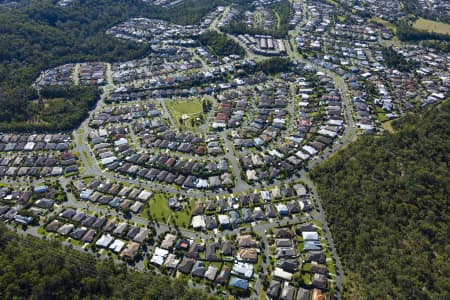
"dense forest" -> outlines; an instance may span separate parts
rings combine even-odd
[[[449,191],[450,183],[449,164],[450,142],[450,101],[446,101],[417,115],[409,115],[394,124],[395,133],[390,133],[377,137],[373,136],[361,137],[354,143],[312,171],[312,178],[316,181],[324,209],[348,278],[351,282],[347,286],[356,286],[354,290],[347,291],[348,298],[355,299],[359,293],[366,299],[450,299],[450,266],[449,262],[450,246],[450,212]]]
[[[20,128],[36,129],[30,119],[34,117],[33,110],[30,100],[36,99],[36,93],[31,85],[41,70],[68,62],[83,61],[122,61],[142,57],[151,50],[150,46],[114,39],[104,33],[107,29],[132,17],[141,17],[159,18],[182,24],[193,24],[199,22],[201,18],[216,6],[223,3],[223,0],[187,0],[182,2],[177,9],[168,9],[148,4],[141,0],[79,0],[69,7],[62,7],[50,0],[32,0],[27,5],[14,9],[0,11],[0,108],[0,128],[4,130],[11,128],[11,121]]]
[[[410,25],[406,23],[400,23],[397,29],[396,33],[398,37],[401,41],[411,42],[415,42],[425,40],[429,40],[444,41],[450,44],[450,35],[427,31],[414,28]]]
[[[263,72],[268,75],[271,75],[276,74],[282,72],[288,72],[292,71],[292,63],[289,58],[279,57],[272,57],[274,58],[267,59],[260,62],[258,64],[259,69]]]
[[[200,35],[198,41],[202,46],[206,47],[214,54],[218,56],[239,55],[243,57],[245,54],[245,50],[241,47],[239,43],[229,38],[224,34],[214,31],[207,31]]]
[[[43,241],[30,236],[22,237],[6,229],[5,225],[0,225],[0,294],[2,299],[140,299],[159,299],[163,300],[182,299],[216,299],[202,291],[188,288],[187,283],[179,279],[173,280],[163,275],[156,275],[131,271],[124,265],[119,265],[109,260],[97,260],[94,256],[64,247],[55,241]]]
[[[100,97],[100,90],[96,87],[60,86],[49,86],[41,89],[40,94],[35,101],[28,101],[27,106],[27,112],[29,115],[27,122],[17,122],[13,120],[0,126],[3,130],[26,131],[32,126],[34,130],[49,132],[55,132],[69,130],[77,126],[88,116],[89,110],[93,108]]]

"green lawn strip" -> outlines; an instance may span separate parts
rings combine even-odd
[[[254,266],[254,272],[255,274],[259,274],[262,271],[261,268],[263,262],[262,255],[261,253],[259,256],[258,254],[258,259],[255,265]]]
[[[92,161],[90,157],[86,151],[83,151],[83,156],[85,157],[87,165],[90,167],[92,167]]]
[[[326,263],[328,271],[331,274],[336,274],[335,266],[333,260],[331,259],[327,259],[327,263]]]
[[[281,22],[281,18],[280,16],[276,11],[275,14],[277,20],[277,24],[276,29],[279,30],[280,28]]]

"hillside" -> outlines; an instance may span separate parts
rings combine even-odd
[[[317,182],[320,197],[348,278],[351,282],[346,287],[352,286],[357,288],[345,291],[348,298],[357,298],[359,294],[368,299],[450,299],[450,284],[448,280],[450,274],[449,255],[450,251],[449,234],[450,230],[449,193],[450,180],[448,156],[450,152],[450,102],[446,101],[439,106],[429,109],[418,115],[406,117],[395,125],[395,133],[377,137],[363,137],[325,163],[313,170],[312,178]]]
[[[155,275],[129,271],[126,267],[116,265],[110,261],[97,260],[94,256],[63,247],[57,242],[42,241],[33,237],[20,237],[6,229],[5,225],[0,225],[0,262],[2,266],[0,273],[0,288],[2,299],[162,299],[215,299],[201,291],[188,288],[185,282],[178,280],[172,280],[162,275]]]
[[[45,69],[69,62],[86,61],[123,61],[142,57],[151,50],[150,46],[116,39],[106,35],[105,31],[111,27],[132,17],[140,17],[159,18],[182,24],[193,24],[199,22],[202,16],[223,0],[204,1],[187,0],[183,2],[178,9],[168,9],[148,4],[141,0],[102,0],[98,1],[86,0],[75,1],[73,6],[63,7],[50,0],[32,0],[27,5],[14,9],[0,11],[0,108],[0,130],[42,130],[42,124],[35,126],[31,120],[35,118],[33,105],[31,101],[37,98],[36,92],[31,85],[41,71]],[[67,120],[68,127],[74,127],[79,123]],[[52,123],[48,127],[57,126]]]

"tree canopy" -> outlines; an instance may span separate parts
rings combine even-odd
[[[224,34],[214,31],[206,31],[199,37],[199,41],[201,45],[207,47],[214,54],[219,56],[236,55],[245,56],[245,50],[241,47],[239,43],[229,38]]]
[[[56,241],[43,241],[30,236],[21,237],[6,229],[4,225],[0,225],[0,262],[2,266],[0,270],[0,288],[2,299],[140,299],[158,299],[162,300],[183,299],[215,299],[215,297],[200,290],[195,290],[188,287],[187,283],[180,279],[174,280],[163,275],[156,275],[131,271],[123,264],[119,265],[110,260],[97,260],[94,256],[64,247]]]
[[[328,221],[349,279],[356,285],[365,299],[446,299],[450,297],[450,284],[448,280],[450,274],[449,255],[450,251],[449,234],[450,230],[449,191],[450,182],[448,154],[450,153],[450,100],[416,115],[408,115],[395,124],[396,133],[387,133],[380,137],[373,136],[361,137],[347,148],[313,170],[312,177],[317,183],[319,192]],[[357,293],[350,291],[349,297],[353,298]]]

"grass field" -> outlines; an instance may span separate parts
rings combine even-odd
[[[414,24],[414,28],[442,34],[449,34],[450,36],[450,24],[439,22],[434,21],[422,18],[419,18]]]
[[[181,100],[167,101],[166,106],[173,119],[177,124],[181,128],[192,128],[191,120],[196,117],[201,115],[203,111],[202,107],[202,103],[200,99],[191,99],[189,100]],[[184,121],[180,122],[181,118]]]
[[[159,222],[166,223],[170,216],[171,216],[172,212],[168,206],[167,202],[168,196],[162,193],[155,193],[151,198],[149,201],[149,206],[150,214],[154,220],[158,221]]]
[[[184,208],[182,211],[172,211],[168,206],[167,200],[170,196],[166,194],[162,193],[155,193],[149,201],[149,209],[150,214],[155,221],[163,223],[166,223],[175,221],[176,225],[181,228],[188,228],[190,220],[190,209],[193,203],[189,203],[189,206]],[[141,215],[146,218],[147,212],[143,211]]]

